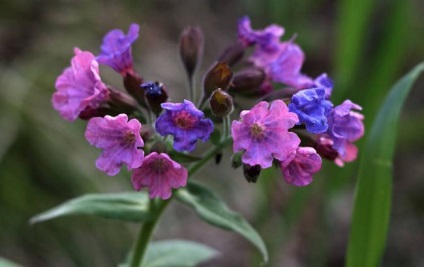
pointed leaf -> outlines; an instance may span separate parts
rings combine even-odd
[[[219,252],[209,247],[195,242],[180,240],[168,240],[164,241],[157,241],[152,243],[147,250],[146,257],[141,267],[161,267],[168,266],[189,267],[193,267],[199,264],[217,256]]]
[[[149,220],[151,218],[148,207],[149,199],[145,192],[124,192],[126,193],[102,194],[89,194],[68,201],[54,208],[33,217],[30,221],[32,223],[36,223],[52,219],[62,216],[88,214],[108,218],[134,222],[140,222]]]
[[[193,208],[202,219],[211,224],[220,228],[236,232],[244,237],[257,247],[262,254],[264,262],[268,262],[268,253],[264,242],[256,231],[241,215],[230,210],[223,201],[206,188],[198,184],[191,182],[190,181],[187,187],[176,191],[176,196],[179,201]]]
[[[389,221],[391,202],[392,180],[392,162],[394,153],[397,124],[402,106],[415,80],[424,69],[424,63],[421,63],[407,74],[393,86],[380,109],[367,138],[360,162],[357,181],[352,223],[347,255],[347,267],[352,266],[371,267],[378,266],[385,246]]]

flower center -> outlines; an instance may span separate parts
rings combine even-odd
[[[188,112],[189,111],[183,110],[176,113],[173,119],[175,124],[180,128],[184,129],[188,129],[192,128],[195,124],[197,119]]]
[[[151,166],[155,173],[160,174],[166,172],[168,170],[168,166],[166,161],[162,158],[158,158],[154,162],[153,161]]]
[[[253,138],[255,139],[259,139],[263,137],[264,133],[264,127],[258,123],[253,123],[250,128],[250,132]]]
[[[127,132],[127,134],[126,132],[123,138],[122,143],[127,145],[134,144],[136,142],[136,138],[135,134],[131,132]]]

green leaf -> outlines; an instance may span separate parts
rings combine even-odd
[[[167,240],[165,241],[160,241],[152,242],[148,248],[146,253],[146,257],[141,266],[142,267],[193,267],[199,264],[217,256],[219,252],[209,247],[195,242],[180,240]]]
[[[61,216],[86,214],[115,219],[134,222],[141,222],[149,220],[151,216],[149,212],[149,198],[145,192],[124,192],[126,193],[103,194],[89,194],[68,201],[58,206],[33,217],[30,221],[32,223],[36,223],[56,218]]]
[[[0,257],[0,267],[19,267],[22,265],[15,264],[17,263],[11,262],[11,261],[4,258]]]
[[[211,224],[220,228],[238,233],[244,237],[257,247],[262,254],[264,262],[268,262],[268,253],[264,242],[256,231],[241,215],[230,210],[223,201],[206,188],[198,184],[190,182],[187,187],[177,190],[175,194],[178,200],[193,208],[202,219]]]
[[[188,163],[198,161],[198,160],[203,159],[202,158],[186,153],[180,153],[173,150],[170,153],[169,151],[169,156],[174,160],[180,163]]]
[[[385,247],[389,221],[391,202],[392,180],[392,163],[395,146],[395,140],[398,120],[402,106],[415,80],[424,69],[424,63],[421,63],[407,74],[393,86],[383,105],[380,109],[368,136],[362,154],[358,174],[352,222],[347,254],[347,262],[346,266],[351,267],[357,266],[366,267],[374,267],[378,265]]]

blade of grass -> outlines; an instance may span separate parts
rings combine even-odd
[[[349,267],[359,266],[364,267],[373,267],[378,265],[385,247],[389,222],[391,203],[392,179],[392,161],[395,147],[395,143],[397,124],[402,106],[415,80],[424,69],[424,62],[416,66],[393,86],[380,109],[367,138],[360,162],[357,181],[351,229],[347,253],[346,266]]]

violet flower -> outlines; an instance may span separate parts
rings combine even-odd
[[[308,147],[299,147],[296,151],[291,154],[285,161],[280,162],[280,166],[285,180],[288,184],[292,184],[296,186],[305,186],[310,184],[313,179],[313,175],[321,169],[322,161],[321,157],[317,153],[314,148]]]
[[[328,127],[327,120],[327,116],[331,110],[333,106],[331,102],[325,99],[325,89],[321,88],[315,89],[308,89],[302,90],[293,95],[291,102],[288,106],[289,110],[297,114],[299,118],[299,123],[305,123],[307,131],[315,134],[322,133],[326,131]]]
[[[134,72],[133,67],[133,62],[132,55],[131,46],[138,37],[139,35],[139,28],[140,28],[138,24],[134,23],[130,25],[127,36],[123,31],[119,29],[115,29],[108,32],[105,36],[102,43],[101,48],[101,53],[96,57],[99,63],[107,65],[125,77],[127,73],[131,74]]]
[[[183,103],[166,103],[160,104],[165,111],[162,115],[160,115],[156,122],[156,129],[159,134],[163,136],[170,134],[174,136],[174,149],[178,151],[191,151],[195,149],[196,141],[199,139],[204,142],[208,140],[214,128],[212,121],[210,119],[204,118],[204,113],[196,108],[193,103],[185,99]]]
[[[333,109],[327,118],[329,127],[328,128],[327,133],[330,139],[333,140],[333,148],[338,152],[341,159],[352,159],[353,151],[357,150],[352,148],[351,143],[352,143],[362,137],[364,133],[363,115],[352,110],[352,109],[361,110],[362,108],[358,105],[354,103],[349,100],[345,100],[342,104],[333,108]]]
[[[280,39],[284,33],[284,28],[278,25],[274,24],[267,27],[263,30],[252,30],[251,25],[250,19],[246,16],[245,16],[238,20],[238,39],[241,44],[245,46],[259,45],[262,49],[271,50],[278,49],[278,43]]]
[[[95,109],[102,103],[107,101],[108,95],[108,90],[106,86],[101,80],[99,73],[98,63],[95,59],[93,54],[89,52],[79,50],[78,47],[74,49],[75,55],[71,61],[71,66],[65,69],[61,75],[57,79],[55,85],[56,91],[52,97],[52,102],[54,109],[56,109],[64,119],[71,121],[75,120],[86,108]]]
[[[141,167],[134,170],[131,178],[134,188],[138,191],[145,187],[149,187],[149,194],[150,198],[158,197],[164,199],[170,198],[172,193],[172,188],[178,188],[186,185],[188,176],[187,170],[179,164],[171,159],[167,154],[153,152],[146,156]]]
[[[240,121],[233,121],[231,128],[231,134],[234,140],[233,147],[234,152],[240,152],[244,151],[242,158],[242,162],[251,166],[259,165],[263,168],[267,168],[272,166],[272,162],[274,158],[283,162],[292,153],[296,150],[300,143],[299,137],[294,133],[288,131],[288,129],[293,127],[299,121],[297,115],[289,111],[285,103],[281,100],[275,100],[270,107],[269,103],[263,101],[258,103],[250,110],[241,112],[241,117]]]
[[[128,170],[140,167],[143,161],[144,153],[140,147],[144,147],[144,143],[140,135],[141,125],[139,121],[135,119],[128,120],[127,114],[121,114],[115,117],[107,116],[103,118],[99,117],[92,118],[88,123],[87,128],[85,133],[85,137],[90,144],[104,150],[96,161],[96,167],[111,176],[118,174],[123,163],[127,165]]]

